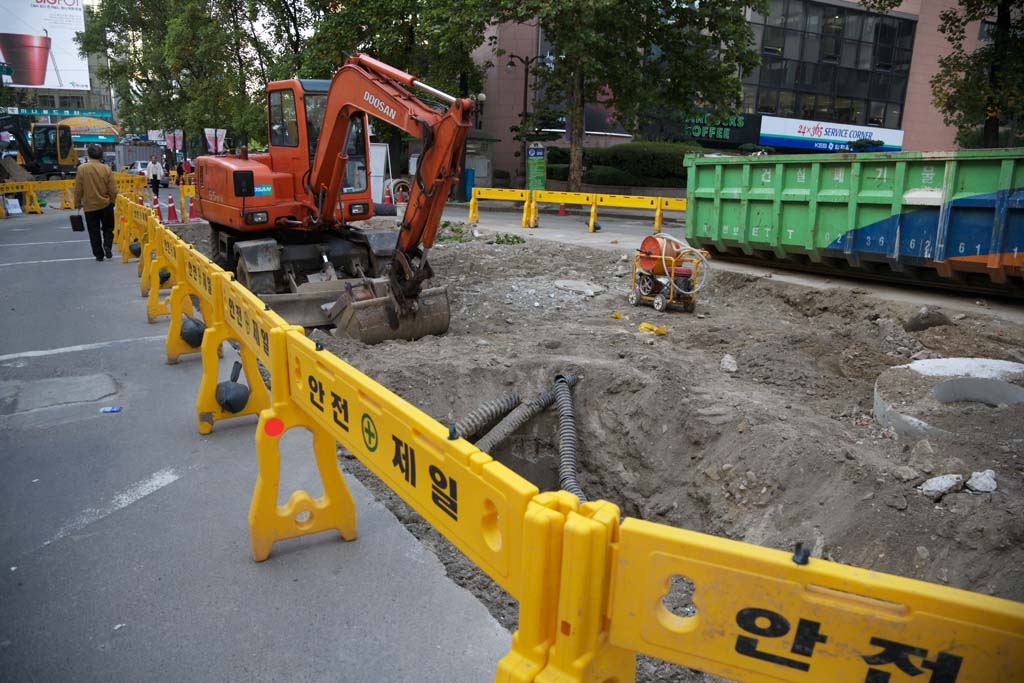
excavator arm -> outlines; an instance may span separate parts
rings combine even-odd
[[[424,147],[403,218],[390,276],[392,293],[403,312],[408,313],[413,309],[423,281],[432,276],[426,255],[432,246],[443,208],[451,187],[458,177],[460,157],[471,124],[472,100],[452,97],[421,82],[413,76],[363,54],[351,56],[334,77],[328,92],[324,118],[308,185],[318,204],[320,224],[325,227],[336,226],[339,220],[338,202],[346,167],[345,146],[351,118],[358,112],[364,112],[400,129],[410,135],[424,140]],[[451,105],[446,111],[437,111],[412,94],[413,88],[428,93]]]
[[[32,146],[17,118],[9,115],[0,116],[0,132],[8,132],[14,140],[23,160],[23,165],[29,173],[35,173],[39,170]]]

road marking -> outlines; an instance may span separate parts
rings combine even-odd
[[[178,480],[180,476],[174,469],[166,468],[155,473],[146,479],[132,485],[115,494],[107,505],[101,508],[91,508],[84,510],[72,520],[62,526],[56,535],[42,545],[48,545],[77,532],[94,523],[134,503],[168,485]]]
[[[88,240],[72,240],[68,241],[50,241],[46,242],[24,243],[0,244],[0,247],[34,246],[41,245],[66,244],[81,244],[88,243]]]
[[[145,341],[166,340],[166,335],[151,336],[123,339],[50,349],[36,350],[8,354],[0,356],[0,362],[24,358],[43,357],[53,355],[92,350],[106,347],[121,344]]]
[[[80,257],[78,258],[52,259],[48,260],[40,260],[5,263],[0,264],[0,267],[10,266],[25,265],[40,264],[60,262],[78,261],[85,260],[94,260],[96,257]]]

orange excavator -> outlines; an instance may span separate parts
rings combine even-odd
[[[289,80],[270,83],[267,88],[269,148],[266,154],[199,157],[196,176],[198,213],[210,223],[213,258],[291,323],[312,327],[335,326],[335,333],[374,343],[389,339],[413,339],[446,332],[451,318],[446,287],[429,287],[432,271],[428,257],[450,188],[458,177],[461,153],[471,124],[472,100],[455,98],[425,84],[413,76],[361,53],[351,56],[331,80]],[[374,117],[423,140],[423,149],[399,231],[352,226],[350,222],[370,219],[375,213],[370,186],[368,117]],[[411,91],[417,90],[445,103],[447,108],[429,106]]]

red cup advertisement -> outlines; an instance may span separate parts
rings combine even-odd
[[[0,59],[12,70],[11,74],[2,76],[4,86],[74,90],[90,90],[90,82],[87,58],[79,55],[73,35],[84,30],[83,0],[0,0],[0,14],[4,19],[0,27]]]

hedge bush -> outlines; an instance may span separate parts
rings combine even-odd
[[[584,177],[584,182],[600,185],[616,185],[642,187],[684,187],[686,183],[686,171],[683,161],[685,155],[702,149],[699,145],[692,143],[634,142],[606,148],[590,148],[584,150],[586,164],[590,170]],[[547,147],[547,177],[556,180],[568,180],[569,149],[560,147]]]

